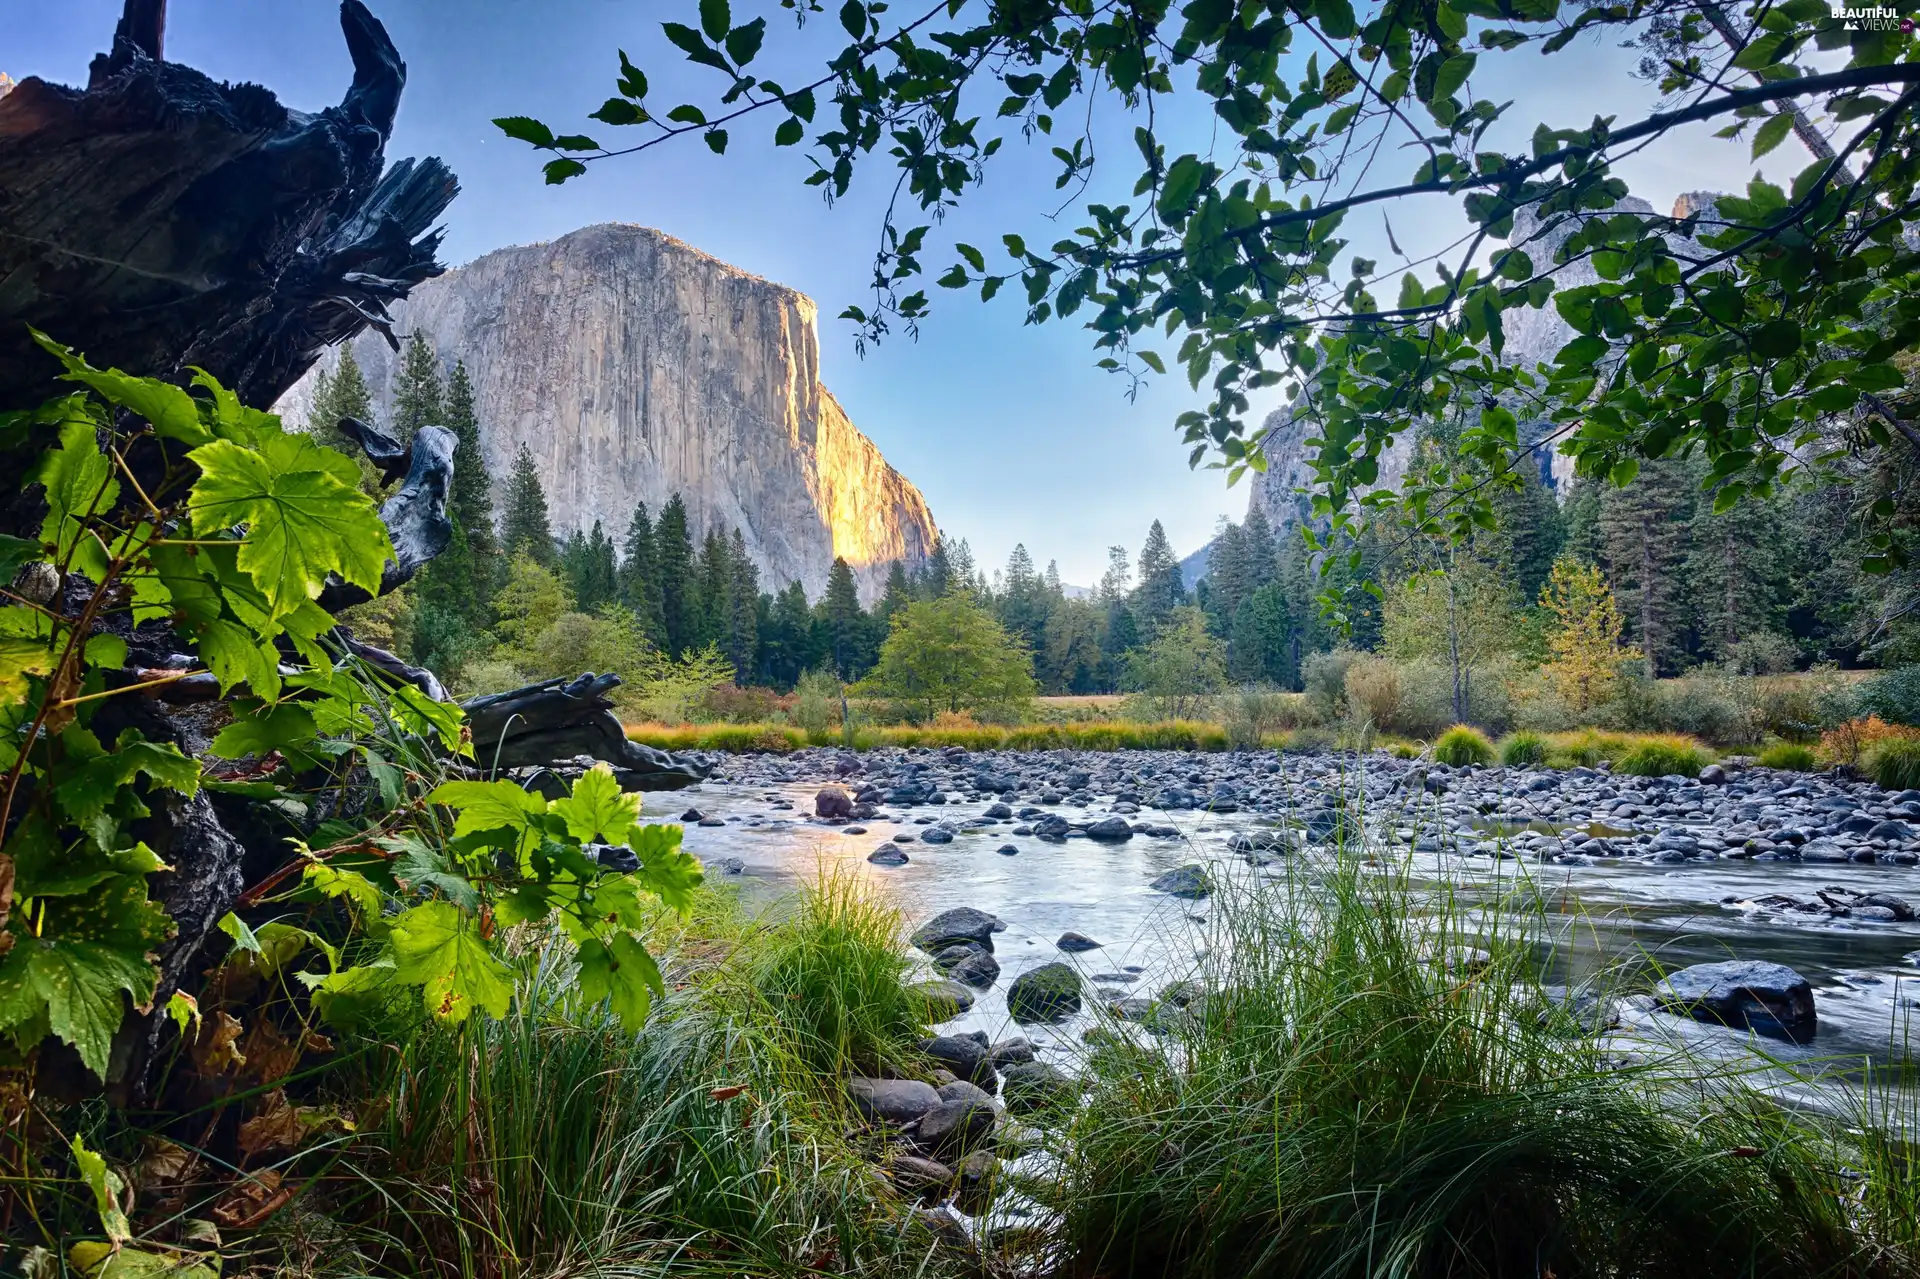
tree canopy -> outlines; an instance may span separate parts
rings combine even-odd
[[[1581,475],[1628,482],[1643,460],[1682,452],[1706,459],[1704,481],[1723,510],[1822,459],[1837,415],[1845,418],[1857,447],[1920,446],[1915,404],[1893,359],[1920,338],[1912,223],[1920,67],[1911,30],[1870,16],[1844,20],[1820,0],[1765,0],[1735,12],[1708,0],[1380,0],[1013,0],[987,5],[950,0],[912,7],[848,0],[836,12],[848,40],[812,78],[786,87],[754,69],[768,35],[765,17],[735,25],[728,0],[704,0],[663,30],[688,59],[717,73],[712,99],[666,106],[650,99],[647,75],[622,53],[616,89],[593,118],[630,136],[603,140],[519,116],[497,121],[505,133],[552,152],[547,181],[577,179],[593,164],[695,136],[720,153],[737,129],[765,127],[779,146],[807,146],[811,184],[837,199],[873,164],[896,168],[869,302],[846,309],[867,342],[929,313],[930,287],[1021,294],[1030,323],[1077,317],[1093,331],[1100,364],[1137,380],[1177,364],[1210,401],[1177,421],[1195,465],[1210,461],[1235,476],[1263,466],[1252,397],[1277,386],[1316,429],[1310,459],[1320,516],[1337,527],[1379,507],[1463,533],[1487,522],[1493,491],[1518,484],[1518,462],[1543,444],[1572,454]],[[1497,151],[1487,136],[1514,108],[1484,93],[1519,58],[1561,54],[1581,34],[1641,44],[1666,100],[1640,119],[1540,120],[1524,146]],[[1742,193],[1670,215],[1625,212],[1617,161],[1699,121],[1759,158],[1793,135],[1815,156],[1785,187],[1757,179]],[[936,237],[1011,137],[1050,140],[1073,231],[1044,239],[1010,227],[993,250]],[[1448,201],[1469,231],[1431,258],[1382,263],[1352,253],[1342,223],[1360,212],[1424,218]],[[1396,435],[1465,405],[1457,466],[1427,469],[1398,492],[1368,492]],[[1576,333],[1546,363],[1519,369],[1500,360],[1513,316],[1551,305]],[[1214,141],[1205,154],[1168,145],[1174,95],[1210,106]],[[1888,568],[1905,559],[1892,499],[1873,505],[1867,561]],[[1096,154],[1095,135],[1117,116],[1134,123],[1135,155]],[[1575,259],[1591,262],[1599,281],[1566,288],[1554,273]],[[803,22],[819,20],[820,0],[782,0]],[[1113,165],[1134,175],[1128,203],[1091,198],[1124,187]],[[1521,419],[1549,424],[1542,438],[1523,440]]]

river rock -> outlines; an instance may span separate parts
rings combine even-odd
[[[918,1129],[918,1142],[923,1149],[936,1157],[957,1156],[981,1147],[990,1137],[998,1117],[996,1110],[991,1104],[968,1098],[943,1102],[922,1117]]]
[[[929,1020],[935,1024],[950,1020],[971,1008],[976,998],[963,984],[949,980],[937,980],[908,986],[909,991],[920,996],[927,1003]]]
[[[990,1091],[997,1086],[998,1077],[993,1067],[986,1046],[970,1036],[960,1035],[943,1035],[925,1041],[921,1046],[921,1052],[952,1071],[956,1078],[976,1084]]]
[[[1068,953],[1081,953],[1102,948],[1102,944],[1078,932],[1069,931],[1062,934],[1056,941],[1057,948]]]
[[[1133,829],[1123,816],[1110,816],[1088,824],[1085,832],[1088,838],[1097,842],[1110,843],[1124,842],[1132,837]]]
[[[1008,987],[1007,1002],[1009,1013],[1018,1022],[1045,1022],[1061,1020],[1081,1011],[1081,978],[1074,969],[1064,963],[1052,962],[1024,972]]]
[[[1804,977],[1785,965],[1762,961],[1728,961],[1693,965],[1667,976],[1655,989],[1656,1004],[1665,1010],[1685,1013],[1698,1020],[1713,1021],[1802,1042],[1812,1039],[1817,1029],[1817,1016],[1811,985]]]
[[[955,1174],[949,1167],[937,1161],[897,1152],[888,1158],[882,1169],[894,1185],[910,1196],[929,1198],[946,1189],[955,1179]]]
[[[853,1077],[848,1080],[847,1089],[858,1113],[867,1120],[902,1126],[916,1121],[939,1104],[942,1098],[933,1086],[918,1080]]]
[[[1211,879],[1205,867],[1197,863],[1190,863],[1164,873],[1152,880],[1149,886],[1153,890],[1177,897],[1196,899],[1206,897],[1211,891]]]
[[[959,961],[949,970],[952,978],[967,985],[984,990],[992,987],[1000,976],[1001,968],[993,954],[985,950],[976,950]]]
[[[854,806],[853,798],[843,788],[836,786],[822,787],[817,793],[814,802],[816,816],[825,819],[846,819],[851,818]]]
[[[944,845],[952,842],[954,836],[952,831],[943,826],[935,825],[929,827],[921,833],[920,838],[923,843],[934,845]]]
[[[889,842],[882,844],[866,858],[870,863],[881,866],[894,867],[908,864],[910,860],[905,852],[895,843]]]
[[[956,907],[939,914],[916,930],[911,937],[912,944],[930,955],[957,943],[973,942],[992,950],[992,934],[1005,930],[1006,923],[990,913],[971,907]]]
[[[1077,1085],[1071,1077],[1051,1065],[1035,1061],[1008,1064],[1003,1073],[1002,1091],[1009,1113],[1024,1114],[1055,1107],[1072,1101],[1077,1092]]]

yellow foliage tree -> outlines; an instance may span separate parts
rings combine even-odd
[[[1563,556],[1555,562],[1540,595],[1540,604],[1555,620],[1547,641],[1550,656],[1543,669],[1571,710],[1584,713],[1605,700],[1619,676],[1620,663],[1640,657],[1638,651],[1622,644],[1624,621],[1611,590],[1598,568]]]

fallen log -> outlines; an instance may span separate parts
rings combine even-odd
[[[462,702],[472,737],[476,765],[488,771],[547,765],[584,754],[610,763],[625,789],[648,791],[677,790],[705,779],[707,767],[628,740],[607,693],[622,683],[618,675],[587,673],[570,680],[554,679]]]

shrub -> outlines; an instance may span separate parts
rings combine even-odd
[[[495,657],[466,663],[455,684],[456,692],[465,699],[511,691],[532,682],[529,674],[510,662]]]
[[[1792,742],[1779,742],[1767,747],[1759,755],[1758,762],[1761,766],[1778,770],[1802,772],[1814,771],[1817,766],[1814,750],[1805,744]]]
[[[1243,685],[1225,699],[1224,728],[1234,749],[1256,749],[1297,722],[1293,695],[1276,690],[1266,684]]]
[[[772,689],[763,687],[743,687],[731,682],[705,690],[694,702],[694,718],[699,721],[743,724],[767,722],[777,717],[785,708],[786,699]]]
[[[1864,756],[1862,762],[1866,770],[1878,785],[1888,790],[1904,790],[1920,788],[1920,738],[1899,737],[1885,739],[1872,747]]]
[[[1804,675],[1762,680],[1759,692],[1761,726],[1768,732],[1787,741],[1813,743],[1825,732],[1860,714],[1857,686],[1843,677],[1835,666],[1827,664],[1813,668]]]
[[[1706,763],[1703,752],[1697,747],[1680,739],[1654,739],[1644,740],[1613,760],[1613,770],[1618,773],[1647,777],[1678,775],[1688,777],[1696,776]]]
[[[1915,729],[1887,723],[1875,715],[1863,718],[1849,720],[1822,734],[1818,752],[1820,757],[1832,763],[1851,766],[1859,763],[1865,753],[1882,741],[1915,736]]]
[[[1455,725],[1440,736],[1433,746],[1436,761],[1455,767],[1471,764],[1488,764],[1494,757],[1493,746],[1479,730],[1466,725]]]
[[[1327,724],[1342,718],[1347,711],[1346,680],[1349,666],[1359,655],[1350,649],[1337,649],[1308,655],[1301,666],[1307,710],[1314,723]]]
[[[1502,764],[1511,767],[1534,767],[1546,763],[1549,748],[1546,739],[1536,733],[1521,731],[1509,735],[1500,745],[1500,759]]]
[[[832,729],[838,702],[843,695],[840,681],[831,670],[822,667],[803,672],[797,682],[790,717],[793,723],[808,735],[809,740],[817,744],[824,743]]]
[[[1909,665],[1885,671],[1864,682],[1857,691],[1858,708],[1866,714],[1894,724],[1913,726],[1920,725],[1920,665]]]
[[[1345,718],[1380,729],[1399,726],[1401,719],[1403,695],[1399,667],[1389,659],[1373,654],[1356,655],[1346,668],[1344,701],[1347,709]]]

